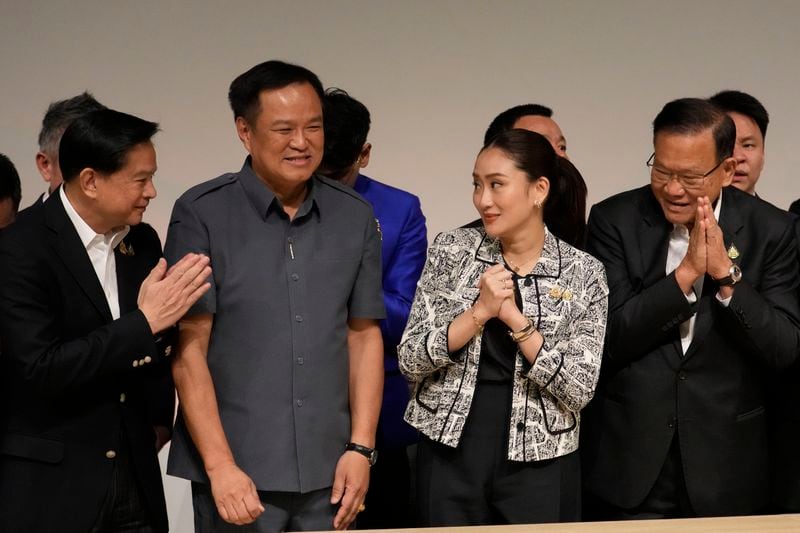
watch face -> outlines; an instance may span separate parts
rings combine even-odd
[[[742,271],[739,267],[739,266],[734,264],[731,268],[730,271],[730,276],[733,282],[738,282],[741,280],[742,276]]]

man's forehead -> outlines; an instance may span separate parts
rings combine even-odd
[[[709,151],[716,154],[716,146],[711,128],[697,132],[659,132],[654,137],[654,149],[657,158],[660,153],[670,151],[679,151],[683,153],[694,153],[700,156],[705,156]]]
[[[513,127],[520,129],[526,129],[546,136],[549,135],[553,135],[557,137],[563,137],[563,134],[559,126],[552,118],[539,115],[526,115],[516,120]]]

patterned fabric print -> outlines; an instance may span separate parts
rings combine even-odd
[[[527,283],[525,277],[517,280],[522,299],[523,313],[534,321],[545,342],[533,366],[517,351],[507,458],[517,461],[537,461],[561,456],[578,449],[580,411],[592,397],[598,379],[607,315],[608,289],[603,265],[593,257],[566,244],[547,231],[541,257]],[[476,385],[481,339],[479,334],[456,354],[448,354],[447,331],[450,323],[473,304],[479,294],[477,284],[484,271],[502,260],[500,242],[487,236],[482,228],[462,228],[438,235],[430,249],[398,353],[401,371],[414,385],[414,392],[405,414],[406,420],[429,438],[452,447],[457,447],[469,411]]]

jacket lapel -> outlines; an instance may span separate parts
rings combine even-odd
[[[72,223],[65,212],[60,196],[60,190],[56,190],[50,199],[45,204],[45,219],[50,232],[49,237],[52,246],[64,264],[65,268],[73,277],[84,293],[106,322],[110,322],[112,318],[104,293],[85,248]]]
[[[638,225],[638,243],[641,261],[640,270],[642,276],[640,289],[651,286],[664,278],[666,273],[666,264],[669,246],[669,238],[673,227],[665,218],[661,207],[648,187],[640,208],[643,223]],[[676,330],[672,340],[672,349],[665,350],[669,364],[674,367],[679,364],[682,356],[682,348],[679,335]]]
[[[131,254],[126,254],[122,253],[119,246],[114,250],[115,256],[120,312],[121,315],[132,311],[137,305],[138,294],[139,286],[135,283],[131,283],[128,281],[136,278],[135,274],[140,271],[138,258]],[[122,243],[126,243],[125,239],[123,239]]]

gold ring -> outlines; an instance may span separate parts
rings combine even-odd
[[[366,507],[363,503],[359,506],[358,511],[359,513],[365,511]]]

